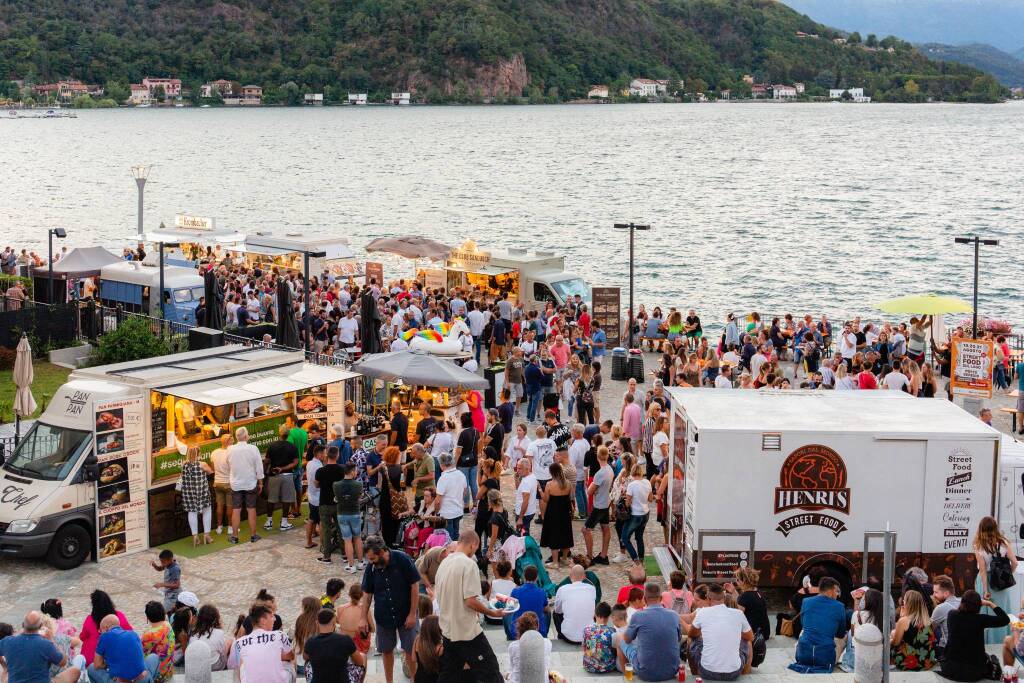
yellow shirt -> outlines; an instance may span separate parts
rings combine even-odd
[[[457,550],[442,561],[435,578],[435,590],[440,612],[439,620],[442,634],[451,641],[469,641],[482,633],[478,613],[467,608],[464,602],[465,598],[473,598],[482,595],[479,568],[475,561]]]

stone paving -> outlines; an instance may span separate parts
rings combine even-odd
[[[251,600],[261,588],[267,588],[277,599],[282,618],[289,629],[298,613],[301,598],[308,595],[320,595],[327,579],[338,575],[348,583],[360,576],[343,573],[341,564],[324,565],[314,561],[315,551],[304,549],[304,532],[298,526],[294,531],[263,533],[265,539],[255,544],[243,544],[196,559],[182,558],[183,588],[195,592],[202,602],[216,604],[227,627],[233,624],[236,615],[246,611]],[[88,593],[100,587],[111,594],[115,603],[133,623],[144,623],[143,608],[145,602],[162,597],[151,585],[161,577],[148,565],[156,553],[149,552],[96,564],[88,563],[74,570],[59,573],[41,561],[0,559],[0,620],[18,625],[26,612],[50,597],[60,597],[65,604],[65,613],[77,626],[89,611]],[[600,398],[606,417],[616,418],[626,383],[610,381],[608,367]],[[629,563],[594,567],[606,595],[625,584]],[[645,536],[648,550],[664,542],[661,529],[652,519]],[[504,654],[503,636],[498,629],[487,633],[497,652]],[[1009,416],[995,410],[995,426],[1006,433],[1010,431]],[[986,404],[994,408],[1014,405],[1013,399],[1002,393]],[[554,651],[566,654],[564,670],[578,654],[560,642]],[[378,659],[373,659],[367,681],[383,681]],[[503,493],[511,510],[512,479],[508,474],[502,480]],[[573,522],[576,551],[584,552],[580,521]],[[789,678],[782,664],[760,673],[778,678]],[[646,368],[648,372],[657,366],[657,356],[646,354]],[[565,570],[549,570],[556,584],[566,575]],[[793,644],[774,639],[772,650]],[[535,525],[532,536],[539,540],[540,527]],[[613,538],[610,554],[615,555],[617,548]],[[463,523],[472,525],[472,517],[466,517]],[[771,659],[783,658],[781,653],[772,655]],[[399,670],[395,680],[404,680]],[[917,674],[918,679],[932,674]],[[598,532],[594,542],[601,543]]]

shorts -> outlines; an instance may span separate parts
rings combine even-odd
[[[297,496],[296,497],[296,501],[301,499],[302,488],[303,470],[300,465],[292,474],[294,478],[294,485]]]
[[[232,490],[231,495],[232,508],[237,509],[246,508],[255,511],[257,502],[257,488],[247,491],[238,491]]]
[[[220,507],[231,507],[232,492],[230,484],[222,483],[215,483],[213,489],[215,504]]]
[[[520,401],[524,398],[524,388],[522,384],[518,383],[512,383],[505,386],[509,389],[510,395],[510,401],[514,403]]]
[[[599,508],[593,507],[587,517],[584,526],[587,529],[594,529],[597,525],[606,526],[609,524],[609,508]]]
[[[315,524],[320,522],[319,506],[311,503],[309,505],[309,512],[308,519]]]
[[[361,534],[362,519],[360,514],[337,515],[337,521],[341,538],[346,540],[359,538]]]
[[[1018,412],[1024,412],[1024,392],[1022,392],[1018,395],[1017,404],[1017,408],[1016,408]]]
[[[378,626],[376,641],[378,651],[382,653],[388,653],[393,652],[399,639],[404,652],[411,653],[414,641],[419,631],[419,622],[418,619],[413,628],[409,629],[399,628],[390,628]],[[416,608],[414,604],[413,609]]]
[[[290,472],[269,477],[267,484],[268,503],[293,503],[296,501],[295,490],[293,482],[293,476]]]

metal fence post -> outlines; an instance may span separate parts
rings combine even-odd
[[[883,552],[883,630],[882,683],[889,683],[890,669],[891,639],[888,635],[892,627],[891,600],[895,553],[895,533],[890,530],[888,524],[883,536],[884,547]]]

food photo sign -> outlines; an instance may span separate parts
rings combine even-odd
[[[148,534],[144,411],[141,398],[97,404],[95,411],[94,450],[97,457],[99,472],[96,495],[97,532],[97,557],[100,561],[148,549]]]

